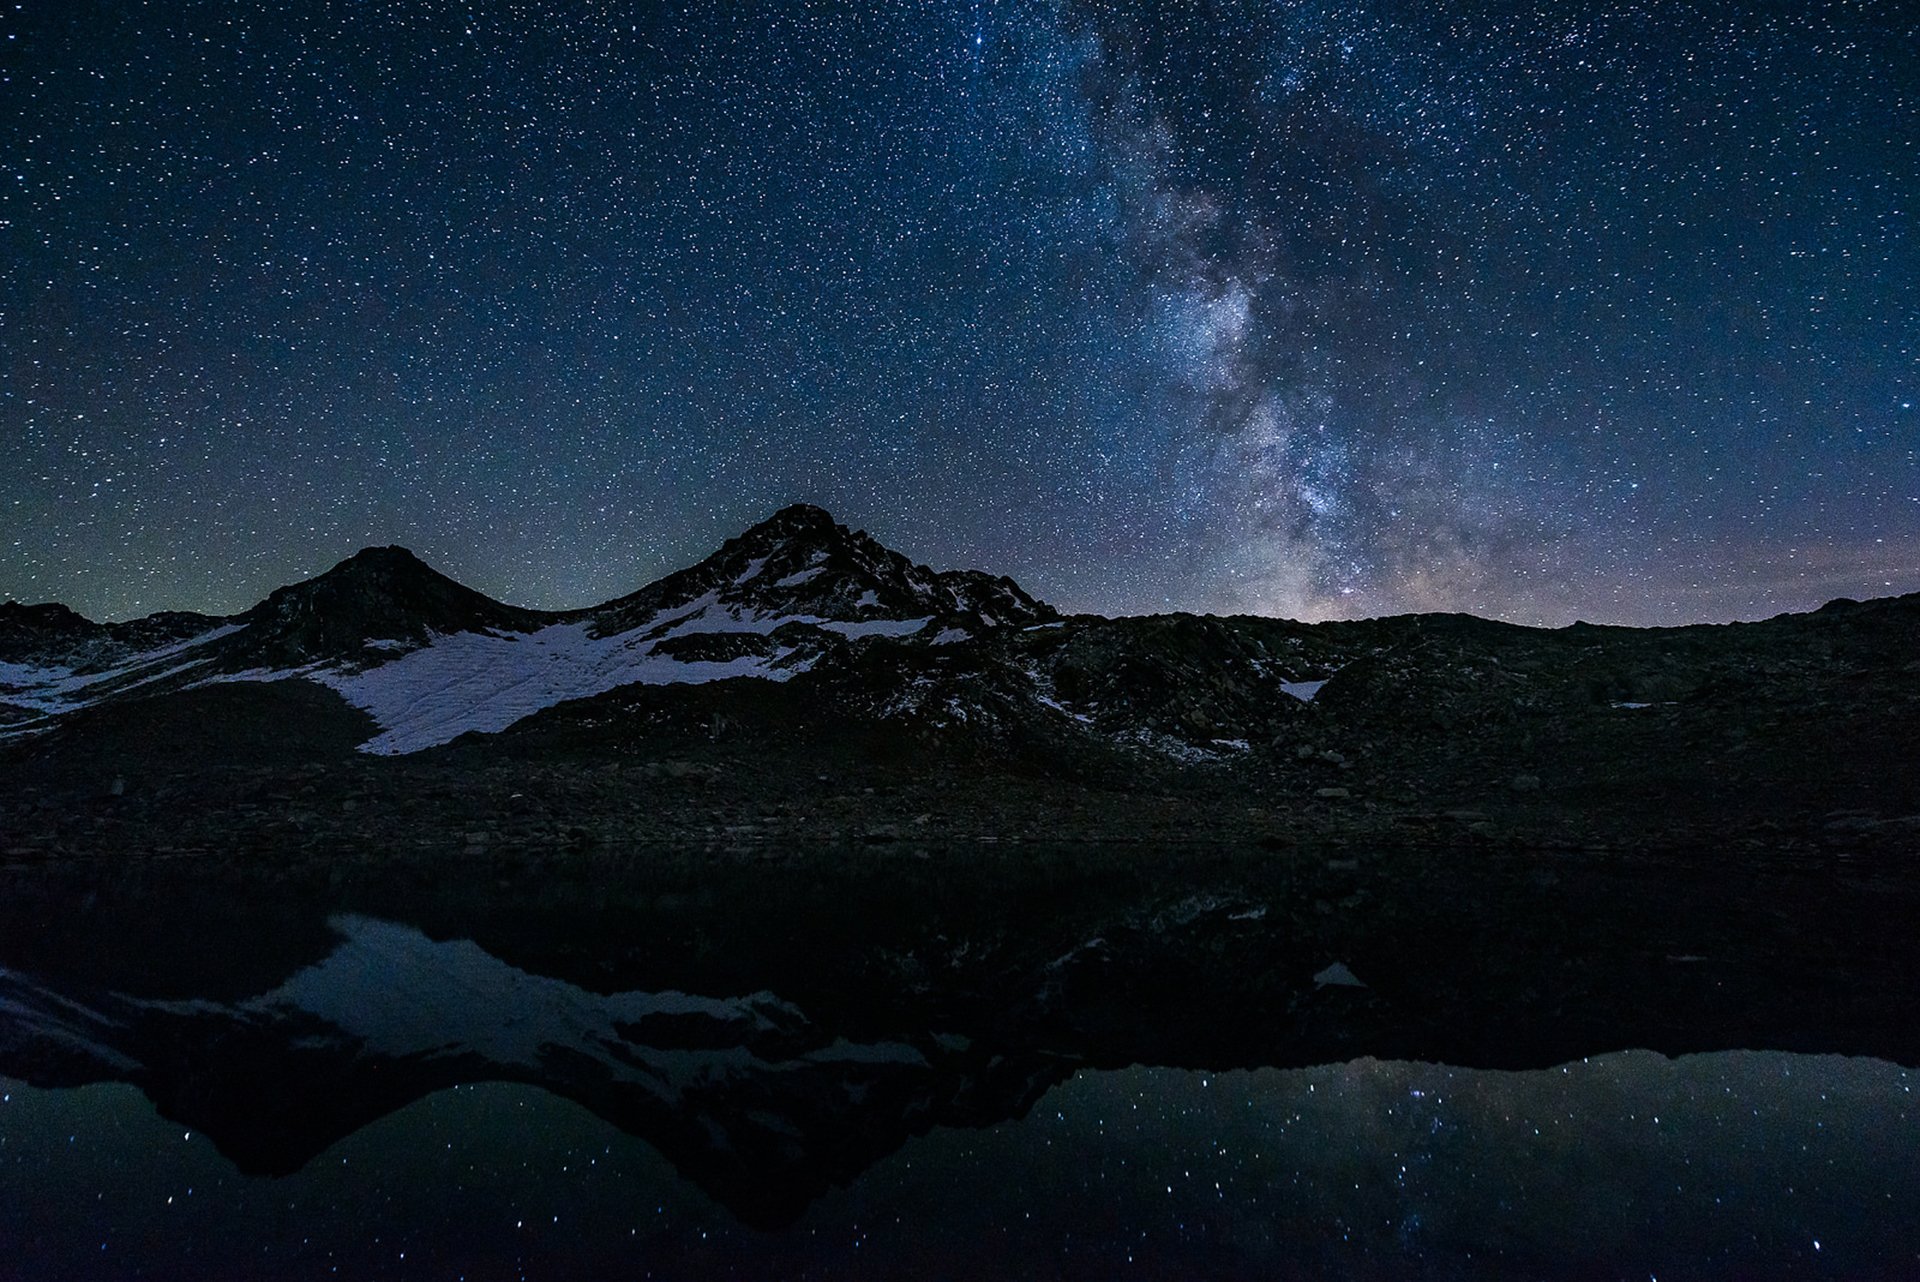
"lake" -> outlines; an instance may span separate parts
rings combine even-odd
[[[1857,938],[1874,878],[1756,869],[1735,895],[1638,867],[1238,851],[1153,856],[1031,851],[1018,856],[837,854],[780,859],[682,858],[453,878],[377,871],[321,882],[141,868],[14,877],[0,921],[0,1276],[28,1278],[894,1278],[1379,1278],[1910,1277],[1920,1273],[1920,1121],[1913,1108],[1912,981]]]

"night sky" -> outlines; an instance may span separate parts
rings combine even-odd
[[[785,502],[811,500],[921,560],[1008,573],[1058,606],[1118,613],[1178,608],[1326,617],[1449,607],[1529,622],[1722,620],[1920,588],[1920,12],[1898,4],[1047,3],[1024,0],[709,3],[26,0],[0,14],[0,597],[63,600],[99,618],[174,608],[232,611],[367,544],[401,542],[470,585],[519,604],[586,605],[689,562]]]

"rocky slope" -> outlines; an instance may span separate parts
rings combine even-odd
[[[101,626],[56,606],[0,606],[0,749],[12,787],[0,790],[0,835],[7,849],[70,849],[171,825],[169,845],[219,844],[292,813],[303,838],[403,842],[454,823],[417,800],[433,794],[496,840],[769,839],[797,836],[1082,835],[1562,840],[1746,838],[1920,843],[1920,596],[1847,603],[1758,623],[1661,629],[1525,628],[1449,614],[1310,625],[1266,618],[1062,616],[1006,579],[923,567],[807,506],[779,511],[696,565],[600,607],[543,613],[501,604],[441,576],[401,549],[371,549],[230,619],[181,614]],[[286,769],[317,769],[313,805],[289,805]],[[77,799],[115,797],[108,815],[74,811]]]
[[[169,614],[129,624],[97,625],[58,605],[6,606],[0,616],[0,721],[14,737],[47,731],[67,714],[132,697],[148,698],[220,684],[302,680],[325,686],[372,715],[384,731],[363,745],[372,753],[405,753],[436,746],[470,731],[493,733],[549,706],[633,684],[693,684],[744,677],[780,682],[820,665],[837,666],[869,640],[918,638],[947,641],[1058,618],[1010,580],[967,571],[937,573],[837,524],[822,510],[798,504],[773,515],[698,564],[598,608],[544,613],[504,605],[438,574],[401,547],[366,549],[312,580],[279,589],[253,609],[228,619]]]

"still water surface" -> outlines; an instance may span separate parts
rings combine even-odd
[[[0,900],[0,1279],[1207,1278],[1649,1279],[1920,1278],[1920,1120],[1913,1095],[1920,966],[1888,898],[1911,878],[1905,869],[1655,863],[1559,853],[1049,850],[910,853],[864,850],[784,855],[649,851],[436,874],[374,860],[298,878],[133,866],[116,873],[13,875]]]
[[[1763,1052],[1665,1056],[1630,1051],[1524,1073],[1366,1060],[1290,1071],[1082,1070],[1044,1093],[1023,1117],[923,1133],[811,1203],[786,1227],[750,1228],[674,1170],[657,1150],[578,1105],[532,1085],[481,1082],[437,1091],[365,1126],[283,1177],[244,1176],[202,1136],[163,1119],[137,1088],[113,1083],[58,1090],[0,1083],[0,1273],[15,1278],[1186,1277],[1895,1278],[1920,1276],[1920,1128],[1912,1071],[1876,1060]]]

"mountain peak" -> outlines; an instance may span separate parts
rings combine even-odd
[[[208,680],[310,678],[376,715],[384,730],[368,751],[406,751],[447,741],[467,730],[496,731],[541,708],[629,684],[703,683],[746,676],[783,681],[882,637],[913,645],[954,644],[993,630],[1058,620],[1058,614],[1008,580],[970,571],[935,571],[836,521],[823,507],[803,503],[786,506],[730,540],[701,562],[606,605],[558,613],[515,608],[467,588],[397,545],[364,547],[316,576],[279,588],[249,611],[226,619],[161,614],[127,625],[91,625],[57,606],[0,608],[0,661],[37,665],[10,704],[32,712],[65,712],[123,687],[154,693]],[[67,681],[87,675],[89,695],[70,699]]]
[[[240,618],[252,627],[247,650],[250,661],[297,663],[326,658],[348,658],[363,655],[369,644],[420,643],[434,634],[530,627],[537,623],[534,613],[502,604],[440,573],[403,546],[365,547],[318,576],[278,589]]]
[[[107,634],[105,627],[58,603],[26,604],[10,600],[0,603],[0,662],[18,662],[60,653],[76,645]]]
[[[819,531],[826,532],[841,528],[830,512],[816,505],[801,502],[787,505],[744,532],[749,535],[762,530],[786,532]]]
[[[31,604],[9,599],[0,602],[0,626],[22,626],[47,629],[83,630],[100,626],[63,604],[54,602]]]
[[[319,578],[345,573],[350,574],[367,572],[427,574],[438,576],[438,572],[434,570],[409,549],[401,545],[366,546],[334,565]]]
[[[809,503],[795,503],[782,508],[728,540],[717,555],[725,555],[729,549],[744,550],[755,556],[783,546],[816,549],[837,545],[870,544],[872,555],[884,555],[885,549],[862,532],[856,532],[841,524],[825,509]]]
[[[726,542],[711,556],[603,609],[599,626],[611,631],[633,627],[648,618],[698,604],[706,626],[718,627],[723,615],[731,629],[747,621],[758,627],[776,620],[825,625],[849,635],[906,634],[937,619],[968,622],[978,627],[1031,623],[1057,617],[1049,607],[1030,598],[1011,581],[969,571],[937,572],[886,546],[864,531],[848,529],[820,506],[800,502],[783,508]]]

